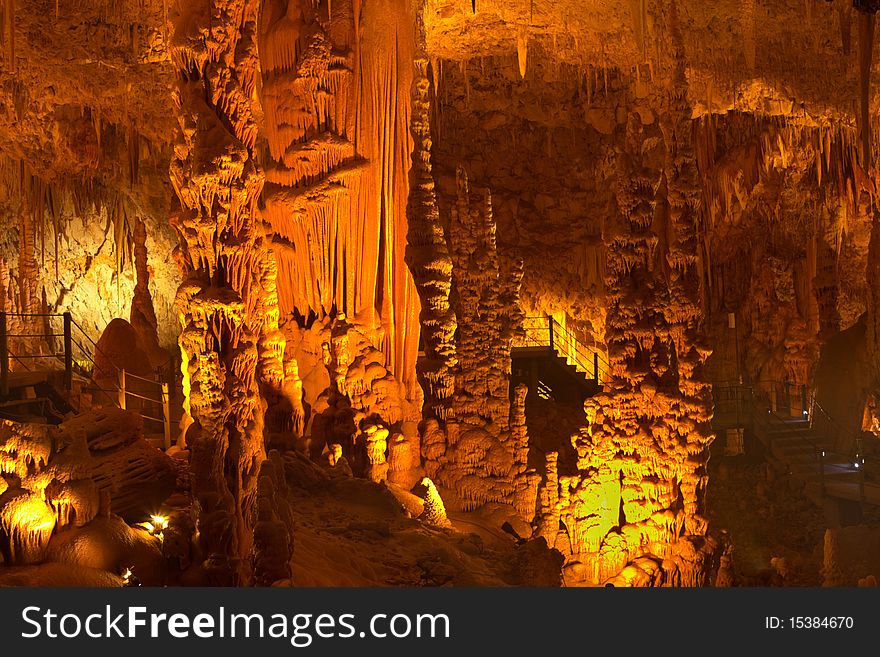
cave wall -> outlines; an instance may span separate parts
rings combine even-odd
[[[491,189],[499,250],[505,258],[524,261],[520,304],[527,316],[555,315],[563,325],[574,325],[584,343],[600,342],[604,331],[604,245],[601,240],[602,227],[613,202],[610,180],[614,177],[612,133],[618,122],[622,79],[612,76],[607,90],[598,68],[580,69],[554,59],[552,52],[533,47],[523,78],[515,55],[485,57],[455,61],[440,60],[436,62],[435,165],[441,211],[446,215],[455,198],[455,170],[461,165],[472,184]]]
[[[162,2],[144,3],[140,8],[126,3],[97,2],[54,7],[35,2],[5,5],[3,55],[3,91],[0,95],[0,122],[7,137],[3,140],[2,189],[4,282],[6,312],[70,312],[91,339],[96,341],[109,321],[116,317],[129,318],[135,281],[134,228],[139,219],[147,222],[147,266],[152,273],[149,289],[155,305],[160,345],[168,350],[176,344],[177,329],[172,299],[180,279],[172,254],[177,238],[166,222],[170,209],[168,166],[170,136],[174,127],[169,89],[170,71],[167,62],[167,27]],[[28,271],[29,285],[22,285],[21,271]]]

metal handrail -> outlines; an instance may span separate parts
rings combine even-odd
[[[556,352],[579,371],[589,376],[591,368],[593,377],[597,382],[610,375],[610,365],[607,360],[598,349],[592,349],[582,343],[572,331],[563,326],[551,316],[547,315],[543,317],[530,316],[523,319],[521,324],[522,334],[514,342],[515,347],[519,341],[522,346],[530,346],[549,347],[552,351]],[[601,362],[605,368],[598,367]],[[600,374],[605,373],[605,377]]]
[[[120,408],[126,409],[126,398],[130,396],[149,402],[160,405],[163,411],[163,420],[140,412],[142,418],[163,424],[165,436],[165,446],[170,448],[170,424],[171,420],[170,403],[171,390],[168,382],[164,382],[127,372],[113,364],[110,358],[72,317],[70,313],[9,313],[1,312],[0,317],[0,387],[3,394],[8,394],[9,357],[13,358],[31,371],[21,359],[63,358],[65,371],[65,387],[69,392],[72,387],[72,376],[74,368],[92,383],[91,389],[100,391],[117,393],[117,402]],[[31,333],[7,333],[7,317],[63,317],[63,333],[54,333],[47,322],[44,331]],[[56,337],[63,337],[65,351],[40,354],[16,356],[9,348],[8,342],[9,338],[36,338],[46,340],[52,349]],[[106,390],[97,386],[94,377],[96,363],[93,356],[73,335],[73,327],[92,344],[94,352],[102,354],[107,360],[107,364],[115,371],[117,381],[113,390]],[[159,387],[158,397],[137,393],[126,389],[125,382],[128,377]],[[92,372],[88,373],[73,359],[73,347],[74,343],[92,367]]]
[[[33,371],[27,365],[24,361],[23,361],[16,355],[7,349],[8,353],[13,359],[17,361],[24,367],[26,371]]]
[[[821,413],[836,430],[839,434],[853,439],[855,448],[851,453],[846,455],[848,458],[852,459],[853,463],[860,462],[864,464],[866,459],[862,449],[862,437],[858,434],[846,428],[833,418],[830,414],[815,397],[815,391],[811,395],[811,407],[818,409]],[[811,427],[813,422],[813,416],[811,412],[810,417],[810,421]]]
[[[768,428],[774,418],[779,425],[786,425],[792,421],[777,414],[767,403],[766,414],[763,407],[759,413],[755,406],[755,401],[770,402],[766,394],[759,395],[753,386],[734,382],[732,385],[723,385],[731,382],[719,382],[713,385],[713,397],[717,398],[714,393],[725,390],[738,389],[748,392],[748,398],[742,400],[750,402],[751,407],[749,412],[754,423]],[[802,434],[794,434],[794,438],[811,448],[815,462],[817,463],[823,495],[825,494],[825,477],[826,457],[833,452],[822,448],[806,435]],[[814,392],[810,397],[810,406],[808,412],[808,423],[811,429],[813,424],[814,409],[818,409],[838,430],[856,438],[856,460],[861,453],[861,463],[865,464],[865,458],[861,451],[861,438],[853,434],[834,420],[815,398]],[[864,485],[865,469],[855,466],[859,469],[848,473],[859,475],[861,485]],[[761,384],[784,385],[791,385],[790,382],[774,380],[761,380]],[[838,454],[852,463],[853,456],[848,454]]]
[[[590,347],[581,342],[571,330],[561,324],[550,315],[545,316],[528,316],[523,319],[523,327],[527,329],[526,322],[540,322],[540,324],[531,328],[538,329],[549,329],[552,323],[554,333],[559,331],[571,340],[569,341],[584,350],[589,350],[589,353],[596,353],[600,360],[610,368],[610,364],[602,354],[600,350],[595,349],[591,350]]]
[[[107,364],[113,371],[117,378],[121,369],[114,364],[111,359],[76,321],[71,317],[71,323],[92,346],[96,352],[104,356],[107,360]],[[64,337],[65,333],[34,333],[32,334],[7,334],[7,337],[30,337],[37,338]],[[126,371],[125,378],[132,378],[161,387],[163,382],[148,378]],[[72,337],[72,341],[80,350],[82,354],[92,365],[94,371],[95,361],[88,351],[76,338]],[[65,317],[63,314],[27,314],[7,313],[7,316]],[[37,356],[26,356],[29,358],[65,356],[64,352]],[[152,402],[161,403],[161,398],[148,398]]]

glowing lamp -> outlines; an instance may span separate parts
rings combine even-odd
[[[152,524],[158,531],[160,534],[163,530],[167,529],[169,520],[167,516],[157,515],[151,515]]]
[[[141,586],[140,580],[134,575],[132,567],[128,567],[124,569],[122,575],[123,583],[123,587],[136,587]]]
[[[144,529],[153,536],[156,536],[161,539],[164,531],[168,526],[169,520],[167,516],[157,515],[150,515],[151,520],[143,523],[139,523],[138,526]]]

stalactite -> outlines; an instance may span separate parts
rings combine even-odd
[[[852,25],[851,27],[853,6],[851,0],[837,0],[837,7],[839,26],[841,37],[841,42],[844,56],[848,56],[851,52]]]
[[[874,30],[876,17],[874,12],[858,11],[859,35],[859,78],[860,104],[859,123],[861,142],[862,165],[865,170],[869,170],[871,166],[870,94],[870,79],[873,53]]]
[[[134,124],[130,123],[126,134],[129,168],[129,176],[130,186],[138,184],[140,160],[140,136]],[[100,135],[99,137],[99,148],[100,146]]]
[[[527,26],[522,26],[518,29],[517,36],[517,40],[516,44],[517,50],[517,57],[520,76],[524,79],[526,74],[527,66],[529,32]]]
[[[866,348],[870,370],[870,385],[876,394],[880,387],[880,292],[876,285],[876,281],[880,280],[880,210],[875,201],[870,203],[869,210],[871,222],[871,230],[868,251],[866,273],[866,280],[874,284],[869,285],[869,293],[867,301],[866,328]]]
[[[19,235],[20,242],[19,251],[19,265],[20,297],[18,302],[19,312],[24,313],[34,313],[38,312],[37,306],[38,300],[36,288],[38,277],[38,271],[36,259],[36,239],[34,225],[34,216],[30,205],[26,205],[20,214]]]
[[[741,0],[740,9],[740,20],[743,33],[743,42],[744,54],[748,71],[754,72],[756,61],[755,17],[755,0]]]
[[[15,0],[5,0],[3,17],[5,49],[6,62],[7,70],[14,73],[16,69],[15,54]]]

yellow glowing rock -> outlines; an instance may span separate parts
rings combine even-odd
[[[424,510],[420,518],[427,523],[433,525],[440,527],[449,528],[452,526],[446,514],[446,509],[439,493],[433,481],[429,477],[424,477],[420,483],[427,489],[424,498]]]
[[[9,562],[15,564],[35,563],[42,560],[50,537],[55,527],[56,519],[54,510],[37,495],[23,491],[19,492],[7,491],[6,498],[0,506],[0,536],[6,541],[0,548]]]

